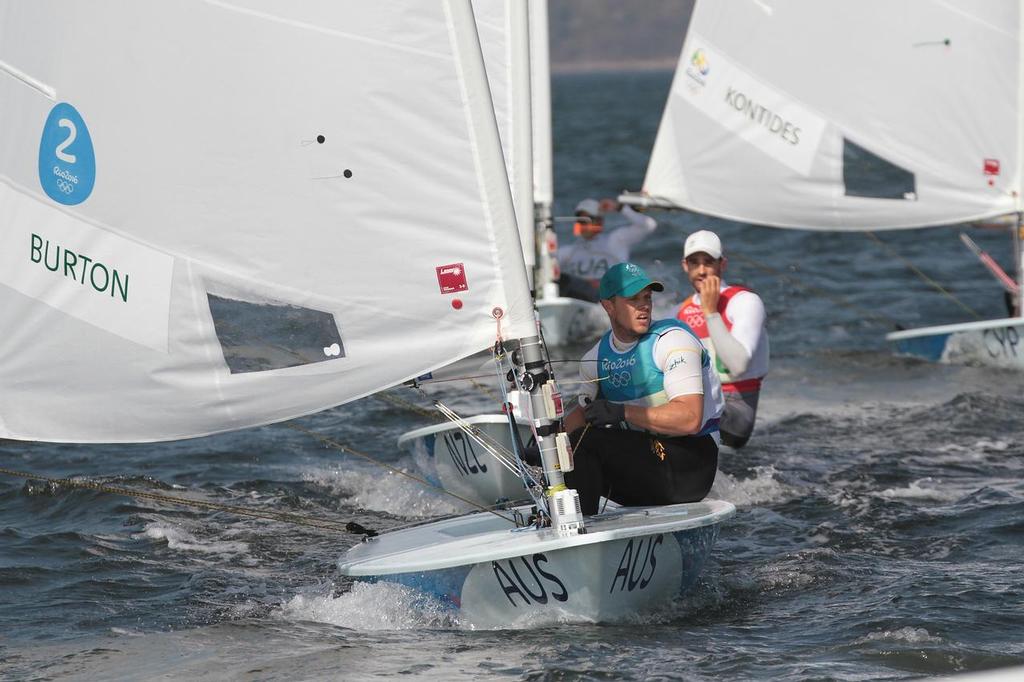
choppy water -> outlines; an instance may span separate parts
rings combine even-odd
[[[696,226],[712,225],[735,256],[729,272],[765,295],[774,355],[755,437],[741,453],[724,453],[716,491],[740,509],[726,525],[697,590],[658,613],[628,624],[576,624],[530,630],[472,632],[444,613],[423,609],[408,593],[386,586],[354,586],[335,572],[335,560],[356,537],[0,477],[0,677],[11,679],[222,679],[364,678],[372,675],[454,679],[896,679],[1024,663],[1024,421],[1024,374],[979,368],[930,365],[892,356],[881,338],[886,329],[866,313],[912,325],[962,321],[964,312],[928,288],[863,236],[770,230],[691,216],[662,214],[659,230],[635,256],[682,291],[677,264],[682,238]],[[0,442],[0,466],[52,477],[78,476],[261,509],[280,509],[383,529],[460,509],[458,504],[286,427],[272,426],[242,433],[177,443],[139,446],[78,446]],[[558,77],[554,85],[557,209],[564,215],[582,195],[600,196],[639,186],[671,75]],[[987,318],[1004,313],[998,287],[947,228],[883,235],[886,240]],[[392,463],[406,463],[393,445],[398,434],[425,421],[384,401],[370,399],[302,420],[302,424]],[[462,412],[489,409],[493,403],[473,389],[459,389],[449,401]],[[1000,233],[976,233],[977,241],[1008,265],[1008,240]],[[786,273],[778,278],[739,255]],[[401,389],[392,394],[424,404],[414,393]],[[669,311],[672,294],[657,304]]]

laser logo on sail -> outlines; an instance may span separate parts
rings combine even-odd
[[[112,298],[127,303],[129,295],[129,275],[92,258],[84,254],[78,253],[44,238],[32,232],[31,236],[30,255],[31,262],[43,265],[49,271],[60,274],[83,286],[88,286],[98,293],[107,294]]]

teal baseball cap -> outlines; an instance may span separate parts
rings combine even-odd
[[[609,299],[615,296],[631,297],[648,287],[655,291],[661,292],[665,289],[662,283],[649,278],[643,269],[632,263],[625,262],[614,265],[609,269],[600,280],[599,291],[599,297],[603,300]]]

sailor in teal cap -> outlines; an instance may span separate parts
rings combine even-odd
[[[629,262],[616,264],[605,273],[599,284],[600,301],[609,318],[611,329],[582,357],[580,406],[567,414],[564,421],[574,447],[575,469],[564,476],[567,484],[577,489],[584,514],[596,514],[601,496],[627,506],[671,504],[701,500],[710,491],[718,464],[718,423],[723,407],[721,386],[710,357],[699,339],[685,323],[676,319],[652,320],[652,293],[664,291],[663,284],[650,278],[638,265]]]

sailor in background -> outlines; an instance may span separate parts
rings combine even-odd
[[[558,261],[561,273],[559,280],[560,295],[594,302],[598,300],[598,281],[612,265],[629,260],[631,249],[655,230],[657,223],[653,218],[640,214],[632,208],[606,197],[599,202],[591,197],[579,202],[574,213],[579,219],[574,225],[575,242],[558,249]],[[604,232],[604,214],[615,211],[628,220],[626,225]]]
[[[746,287],[726,285],[721,278],[727,264],[719,237],[711,231],[701,230],[686,238],[681,265],[696,292],[683,302],[677,314],[678,319],[686,323],[701,339],[713,357],[725,398],[725,409],[720,426],[722,443],[735,448],[744,446],[752,435],[762,381],[769,369],[769,344],[765,324],[766,315],[762,298]]]
[[[629,262],[612,266],[600,280],[599,295],[612,327],[582,358],[580,372],[581,382],[580,405],[565,416],[565,425],[574,448],[575,470],[565,474],[565,482],[579,492],[583,514],[596,514],[601,495],[624,505],[659,505],[703,500],[713,485],[718,459],[718,422],[724,405],[720,385],[708,351],[686,325],[674,319],[652,321],[652,291],[663,291],[663,284],[651,280],[641,268]]]

